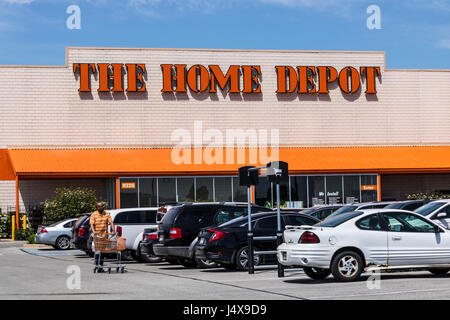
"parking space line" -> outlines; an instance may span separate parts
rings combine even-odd
[[[128,268],[128,270],[132,270],[134,271],[146,273],[159,274],[172,277],[187,279],[197,281],[210,283],[218,285],[226,286],[240,289],[254,291],[258,292],[271,294],[299,300],[309,300],[306,298],[292,295],[274,292],[266,290],[250,288],[236,285],[219,282],[211,280],[194,278],[194,277],[183,276],[171,274],[163,273],[164,272],[148,271]]]
[[[308,299],[328,299],[332,298],[337,299],[335,298],[341,299],[346,297],[351,298],[351,297],[372,296],[392,295],[403,294],[411,293],[426,292],[430,292],[441,291],[450,290],[450,286],[445,288],[433,289],[421,289],[415,290],[395,291],[391,292],[375,293],[362,293],[349,295],[329,296],[322,296],[308,297]]]
[[[72,256],[79,253],[80,252],[64,252],[60,251],[54,252],[45,252],[45,253],[34,250],[24,248],[20,248],[20,250],[26,253],[39,256]]]

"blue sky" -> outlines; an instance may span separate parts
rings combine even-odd
[[[0,64],[51,65],[63,65],[65,61],[65,46],[124,47],[266,49],[309,50],[366,50],[387,51],[387,68],[417,68],[450,69],[450,0],[399,0],[395,1],[337,0],[78,0],[0,0]],[[71,30],[66,27],[67,6],[77,4],[81,10],[81,30]],[[366,25],[367,16],[366,10],[369,5],[378,5],[381,10],[381,29],[369,30]]]

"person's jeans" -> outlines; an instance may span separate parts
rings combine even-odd
[[[94,261],[96,266],[98,265],[103,266],[103,263],[104,259],[101,255],[99,251],[97,251],[96,253],[95,251],[94,257]]]

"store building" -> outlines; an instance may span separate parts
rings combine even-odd
[[[208,131],[223,136],[214,147],[224,146],[227,130],[243,130],[250,138],[256,131],[259,151],[267,149],[260,134],[269,133],[268,143],[272,142],[271,130],[277,130],[279,160],[289,162],[291,180],[282,186],[282,200],[296,206],[308,206],[325,203],[342,203],[406,198],[406,194],[450,189],[450,70],[401,70],[385,69],[385,52],[154,49],[109,48],[67,48],[65,66],[0,66],[0,208],[5,211],[14,206],[23,212],[52,196],[56,187],[79,186],[92,188],[113,207],[157,206],[165,202],[182,201],[246,201],[246,189],[239,186],[236,169],[244,165],[264,165],[267,158],[258,154],[256,161],[251,160],[254,145],[238,139],[213,161],[201,159],[210,141],[203,134]],[[253,200],[261,205],[272,200],[272,188],[263,178],[254,191]],[[174,147],[180,147],[180,139],[190,152],[183,161],[174,160]],[[195,136],[200,133],[206,144],[196,144]],[[186,141],[180,138],[179,129],[189,137]],[[244,149],[245,161],[238,160]],[[228,151],[234,160],[229,162]]]

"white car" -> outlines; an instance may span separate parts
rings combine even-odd
[[[144,229],[152,229],[157,230],[157,220],[156,213],[159,208],[153,207],[149,207],[145,208],[129,208],[123,209],[107,210],[110,214],[115,226],[118,235],[126,239],[126,248],[134,259],[141,262],[140,251],[140,243],[142,240]],[[92,239],[90,239],[88,246],[92,246]]]
[[[443,199],[441,200],[436,200],[428,203],[414,210],[414,212],[426,217],[443,226],[449,230],[450,224],[450,199]]]
[[[352,281],[358,279],[363,271],[378,269],[402,269],[417,268],[426,269],[435,274],[446,274],[450,269],[450,231],[415,213],[410,211],[390,209],[368,209],[360,211],[348,212],[326,220],[312,226],[286,226],[284,233],[284,243],[277,248],[277,258],[280,263],[287,266],[300,266],[308,276],[314,279],[324,279],[331,273],[337,281]]]

